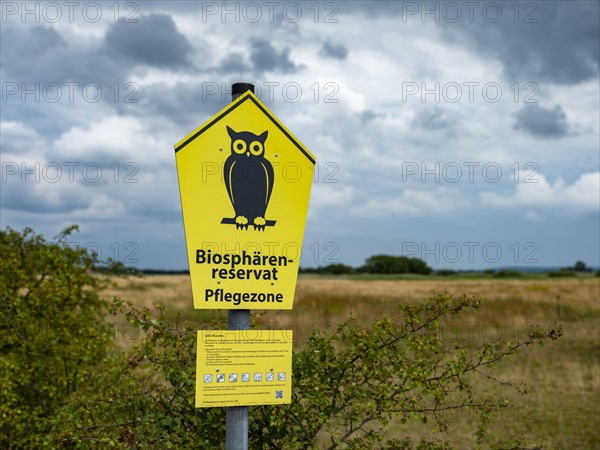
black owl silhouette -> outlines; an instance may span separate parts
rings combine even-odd
[[[276,221],[264,219],[273,189],[274,181],[274,172],[271,164],[265,157],[265,142],[268,135],[268,130],[259,135],[254,134],[248,131],[238,132],[227,126],[227,130],[231,140],[231,153],[225,162],[224,169],[224,180],[229,197],[235,212],[235,218],[224,218],[221,223],[235,224],[237,229],[247,229],[250,224],[255,230],[264,231],[265,226],[274,226]]]

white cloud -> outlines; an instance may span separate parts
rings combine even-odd
[[[311,196],[310,203],[311,209],[316,209],[320,210],[334,208],[347,208],[352,205],[356,192],[354,188],[350,186],[341,186],[337,183],[319,183],[314,185],[313,189],[311,191]]]
[[[441,187],[431,190],[426,190],[404,189],[397,197],[387,196],[370,196],[367,201],[363,204],[353,208],[352,213],[356,215],[383,216],[422,216],[432,214],[444,214],[450,212],[463,205],[463,201],[458,190],[451,188]]]
[[[2,160],[7,161],[15,157],[20,157],[19,161],[26,159],[34,158],[39,161],[39,159],[44,153],[46,142],[44,138],[33,128],[23,123],[14,121],[5,121],[0,123],[0,143],[2,147]]]
[[[542,99],[548,104],[558,104],[562,105],[571,125],[573,126],[574,133],[593,134],[598,134],[600,130],[600,110],[598,107],[598,101],[600,90],[598,83],[598,78],[585,82],[572,85],[561,86],[551,85],[548,90],[548,99]]]
[[[97,194],[92,197],[89,206],[83,209],[77,209],[72,212],[73,216],[79,219],[92,219],[101,221],[108,220],[120,219],[127,213],[127,209],[121,201],[111,198],[104,194]]]
[[[559,177],[553,183],[549,182],[543,174],[537,174],[535,183],[518,183],[514,195],[504,196],[494,192],[480,192],[480,199],[485,205],[502,208],[528,208],[527,218],[530,219],[539,217],[532,208],[539,210],[554,210],[559,213],[566,211],[582,213],[596,213],[600,211],[600,172],[583,173],[572,185],[567,185],[563,178]]]
[[[527,211],[525,215],[525,219],[531,222],[538,222],[542,220],[543,218],[540,214],[535,211],[531,210],[529,211]]]
[[[179,208],[174,154],[172,145],[158,138],[136,118],[112,116],[86,127],[73,127],[52,142],[44,138],[32,128],[18,122],[2,122],[2,207],[22,211],[38,211],[45,216],[59,212],[73,215],[73,220],[114,220],[123,215],[141,212],[148,214],[172,213]]]
[[[56,140],[53,145],[55,156],[67,160],[83,160],[108,159],[123,161],[127,160],[147,164],[163,162],[167,159],[173,160],[172,145],[157,138],[155,133],[150,130],[146,130],[139,119],[132,117],[110,116],[85,128],[81,127],[73,127]]]

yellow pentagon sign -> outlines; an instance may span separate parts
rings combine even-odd
[[[315,158],[260,101],[255,95],[248,91],[175,145],[176,159],[194,303],[196,309],[292,309],[315,161]]]

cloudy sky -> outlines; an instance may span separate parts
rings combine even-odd
[[[21,229],[27,226],[50,237],[69,224],[79,224],[81,231],[72,240],[133,266],[172,269],[188,268],[173,145],[229,102],[231,82],[254,81],[258,96],[318,158],[306,229],[302,265],[315,266],[338,261],[357,266],[376,252],[422,257],[434,268],[468,269],[517,265],[531,267],[572,265],[578,258],[593,266],[600,266],[599,2],[593,1],[471,2],[95,2],[1,2],[1,226]]]

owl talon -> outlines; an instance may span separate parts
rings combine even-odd
[[[241,215],[239,216],[237,216],[235,220],[236,228],[239,229],[247,229],[248,227],[248,220],[245,216]]]
[[[257,216],[259,217],[254,218],[253,223],[255,231],[256,230],[260,231],[264,231],[266,223],[266,220],[261,216]]]

